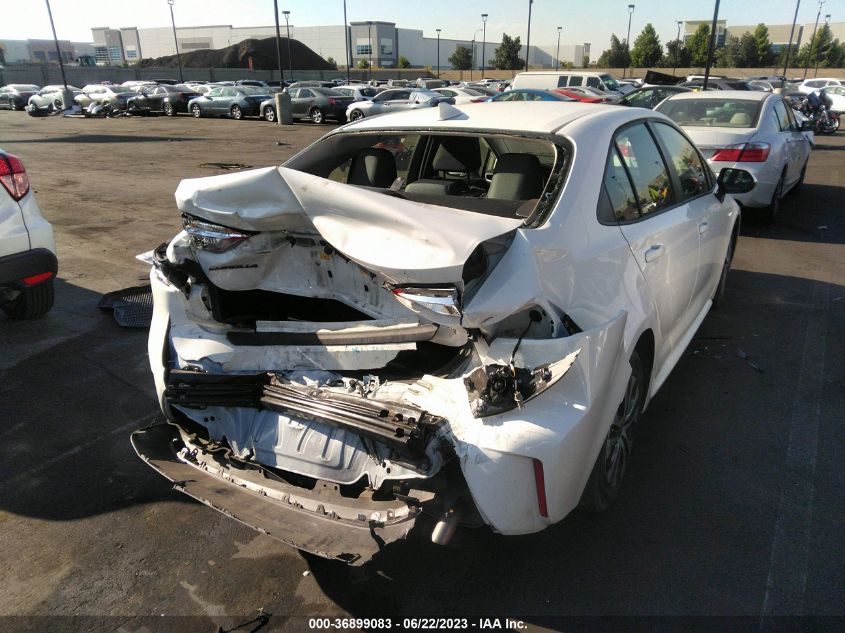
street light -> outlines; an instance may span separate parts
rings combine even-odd
[[[713,18],[709,40],[706,62],[705,73],[703,81],[702,91],[706,91],[708,87],[710,71],[714,54],[715,48],[717,25],[720,2],[720,0],[716,0],[715,5]]]
[[[477,33],[482,31],[482,29],[476,29],[473,35],[471,46],[471,54],[470,77],[470,81],[474,80],[473,79],[473,69],[475,62],[476,38]]]
[[[170,9],[174,40],[174,44],[176,51],[177,61],[179,70],[180,82],[184,81],[183,80],[181,61],[178,46],[173,8],[175,0],[167,0]]]
[[[676,49],[675,54],[673,57],[673,76],[675,75],[680,48],[680,32],[683,21],[677,21],[677,26]]]
[[[485,51],[486,39],[486,22],[489,15],[485,13],[481,15],[483,25],[482,54],[481,67],[481,71],[482,79],[484,79],[485,66],[486,62],[486,55]]]
[[[351,49],[350,34],[348,30],[347,11],[346,0],[343,0],[344,14],[344,37],[345,43],[346,65],[347,85],[351,84],[350,76],[351,54]]]
[[[531,12],[533,0],[529,0],[528,22],[527,29],[526,53],[525,64],[525,70],[528,71],[529,69],[530,47],[530,40],[531,18]]]
[[[816,63],[814,73],[814,77],[817,77],[819,64],[820,42],[818,42],[816,48]],[[829,25],[831,14],[825,14],[825,25]]]
[[[440,39],[441,29],[436,29],[437,37],[437,78],[440,79],[440,56],[439,58],[440,50]]]
[[[557,26],[557,45],[555,65],[556,72],[559,68],[559,56],[560,40],[562,28],[561,26]]]
[[[64,87],[64,90],[62,94],[63,108],[64,109],[71,107],[73,101],[71,98],[69,103],[66,102],[66,94],[68,94],[68,89],[62,57],[56,33],[51,10],[49,0],[46,0],[47,8],[55,43]]]
[[[808,49],[808,55],[806,60],[804,69],[803,78],[806,79],[806,77],[810,61],[810,57],[809,53],[813,50],[813,46],[815,43],[815,38],[818,24],[821,13],[821,9],[823,4],[824,4],[825,0],[818,0],[818,10],[816,19],[813,31],[810,42],[810,46]]]
[[[630,35],[631,21],[632,15],[635,9],[635,4],[628,4],[629,20],[626,41],[626,53],[627,51],[626,65],[623,69],[623,78],[625,78],[627,68],[630,63]]]
[[[276,34],[276,41],[277,63],[281,81],[280,86],[284,88],[284,76],[281,59],[280,48],[280,27],[279,23],[278,0],[274,0],[274,10]]]
[[[786,78],[789,59],[791,51],[792,41],[797,20],[798,11],[800,6],[800,0],[796,0],[796,6],[788,45],[785,57],[784,69],[783,74],[784,79]]]
[[[285,19],[286,25],[287,48],[288,56],[289,68],[289,72],[290,80],[293,81],[292,62],[290,46],[290,38],[289,21],[290,11],[286,9],[283,13]]]
[[[373,23],[372,21],[367,21],[368,29],[369,53],[369,75],[370,81],[371,83],[373,78],[372,61],[372,32],[371,28]]]

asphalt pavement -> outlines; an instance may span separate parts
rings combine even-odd
[[[44,319],[23,324],[0,319],[0,610],[8,630],[214,631],[231,629],[265,612],[272,615],[261,631],[314,630],[308,618],[425,617],[514,617],[535,628],[576,630],[667,630],[828,631],[845,627],[845,265],[845,133],[817,139],[802,193],[788,195],[774,224],[746,213],[724,306],[710,315],[644,416],[620,499],[599,518],[576,511],[559,524],[532,536],[502,537],[485,530],[462,530],[447,548],[416,537],[385,550],[361,573],[297,552],[175,492],[136,457],[129,443],[129,432],[152,421],[158,413],[146,355],[146,332],[120,327],[96,306],[103,293],[137,284],[147,271],[133,256],[154,247],[181,229],[172,195],[180,178],[222,173],[209,162],[262,166],[280,163],[331,127],[305,124],[282,128],[261,121],[197,120],[188,117],[97,120],[30,118],[20,112],[0,112],[0,147],[23,158],[42,209],[56,230],[60,264],[55,309]]]

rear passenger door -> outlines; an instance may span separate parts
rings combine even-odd
[[[797,130],[794,116],[790,117],[790,110],[781,97],[774,101],[773,107],[779,131],[780,144],[786,154],[787,168],[785,184],[787,188],[792,186],[798,179],[806,157],[805,147],[807,143],[806,137]]]
[[[653,136],[644,122],[637,122],[621,128],[615,136],[608,161],[605,185],[614,215],[648,286],[657,316],[662,343],[657,346],[656,367],[661,367],[672,349],[677,345],[694,320],[690,305],[696,286],[699,264],[699,246],[698,219],[690,216],[689,207],[678,194],[675,183]]]

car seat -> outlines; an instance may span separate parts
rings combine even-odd
[[[389,188],[397,178],[396,160],[390,150],[379,148],[368,148],[358,151],[353,157],[351,163],[347,180],[347,184],[382,188]]]
[[[543,170],[538,158],[534,154],[514,153],[507,153],[499,156],[493,173],[487,197],[492,199],[511,200],[527,200],[541,197],[544,186]]]

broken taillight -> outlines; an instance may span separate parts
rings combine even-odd
[[[192,243],[195,248],[215,253],[223,253],[257,233],[227,227],[213,223],[185,214],[182,221],[184,229],[191,239]]]
[[[395,287],[390,290],[402,304],[415,311],[422,308],[444,316],[461,316],[458,301],[458,290],[452,286],[444,286],[442,287]]]
[[[17,201],[24,197],[30,188],[30,183],[24,167],[19,158],[13,155],[5,154],[0,154],[0,181],[13,199]]]
[[[532,460],[533,466],[538,504],[538,511],[541,517],[548,518],[548,514],[544,475],[544,470],[542,462],[535,458]]]

